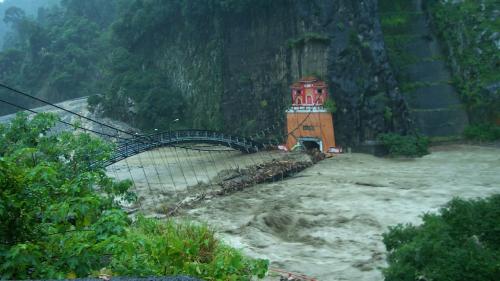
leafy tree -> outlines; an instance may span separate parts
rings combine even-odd
[[[63,5],[50,8],[39,8],[38,18],[27,17],[21,9],[14,7],[10,8],[6,11],[4,21],[13,26],[13,33],[4,51],[0,53],[0,65],[4,66],[0,72],[0,80],[12,86],[31,92],[36,95],[54,102],[86,95],[94,94],[102,78],[101,63],[105,54],[104,49],[108,47],[105,35],[105,30],[110,23],[101,19],[113,20],[113,13],[115,1],[99,1],[63,1]],[[30,107],[36,105],[28,101],[21,100],[22,105]],[[97,13],[90,12],[99,4],[103,4]],[[11,62],[15,53],[16,64]],[[77,10],[85,5],[85,9]]]
[[[383,234],[385,246],[389,252],[388,257],[389,267],[384,270],[385,280],[389,281],[440,280],[473,280],[489,281],[498,280],[500,272],[500,195],[495,195],[486,199],[470,200],[454,199],[441,209],[439,214],[424,214],[423,219],[423,224],[419,226],[409,225],[399,225],[390,228],[388,233]]]
[[[88,19],[88,20],[97,24],[101,27],[105,28],[114,21],[117,13],[117,6],[119,1],[111,0],[88,0],[84,1],[78,0],[61,0],[61,5],[66,9],[67,13],[71,16],[82,17]]]
[[[429,142],[428,138],[417,134],[413,135],[402,135],[391,133],[387,133],[378,135],[377,138],[387,150],[390,156],[420,157],[429,154],[428,150]]]
[[[42,114],[29,119],[27,115],[20,114],[9,125],[0,125],[0,219],[0,279],[56,279],[93,276],[105,268],[114,275],[140,276],[184,274],[201,277],[207,280],[249,280],[254,275],[263,276],[267,270],[267,262],[248,259],[235,250],[223,245],[214,237],[214,231],[206,226],[168,221],[164,223],[141,217],[132,222],[118,204],[118,200],[134,201],[135,195],[129,191],[130,181],[116,182],[107,176],[104,169],[95,163],[108,158],[112,150],[111,146],[87,134],[66,132],[59,134],[52,130],[57,120],[54,115]]]
[[[20,23],[24,20],[26,16],[24,11],[20,8],[13,6],[12,6],[5,11],[5,15],[3,21],[8,24],[11,24],[16,25]]]

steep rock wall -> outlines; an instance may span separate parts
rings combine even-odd
[[[433,137],[447,137],[461,135],[468,122],[468,116],[456,90],[452,84],[452,76],[448,68],[438,40],[431,30],[430,20],[427,13],[423,9],[422,0],[381,0],[380,4],[384,35],[390,55],[390,64],[397,73],[397,78],[410,109],[410,115],[415,122],[414,127],[422,134]]]
[[[393,131],[404,133],[411,129],[408,109],[389,66],[378,16],[376,0],[351,1],[347,0],[240,0],[227,2],[207,1],[202,3],[180,2],[170,2],[162,6],[169,16],[156,17],[157,6],[139,6],[130,10],[127,17],[133,19],[131,23],[123,22],[121,30],[124,38],[136,37],[128,48],[130,53],[140,57],[143,72],[158,72],[165,76],[187,101],[186,126],[230,131],[242,135],[251,135],[274,125],[279,125],[274,131],[275,136],[283,135],[285,111],[290,105],[290,85],[302,76],[315,75],[327,82],[338,109],[335,115],[337,143],[346,146],[356,145],[376,138],[377,133]],[[155,22],[145,30],[140,24],[143,18],[154,18]]]
[[[451,71],[453,83],[468,114],[469,119],[472,124],[485,123],[495,123],[500,124],[500,6],[498,0],[479,0],[477,1],[455,1],[423,2],[430,17],[433,29],[442,43],[445,58]]]
[[[389,131],[406,132],[410,127],[406,103],[400,93],[388,63],[377,13],[377,1],[372,0],[358,1],[328,1],[324,0],[304,1],[278,1],[273,5],[264,9],[250,6],[242,13],[224,16],[223,88],[222,109],[225,127],[230,130],[237,130],[243,128],[248,132],[267,127],[277,120],[283,124],[284,111],[289,105],[289,86],[294,80],[306,75],[316,75],[329,82],[331,97],[336,101],[338,109],[335,120],[337,142],[344,145],[356,145],[368,140],[373,140],[378,133]]]

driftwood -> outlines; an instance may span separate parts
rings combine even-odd
[[[232,192],[237,191],[256,184],[281,180],[303,170],[313,164],[307,161],[283,160],[274,160],[267,163],[256,165],[240,171],[240,175],[219,183],[221,190],[219,190],[218,195],[223,195]]]
[[[314,163],[310,161],[298,161],[293,159],[283,160],[277,160],[275,159],[270,162],[256,165],[243,169],[237,169],[224,172],[227,173],[232,173],[228,178],[227,174],[226,177],[220,176],[221,180],[212,184],[210,190],[206,190],[192,197],[187,198],[181,201],[165,210],[165,214],[167,217],[175,215],[182,209],[193,205],[203,200],[219,196],[223,196],[252,186],[260,183],[277,181],[282,180],[311,166]]]

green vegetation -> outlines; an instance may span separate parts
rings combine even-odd
[[[326,110],[331,113],[336,113],[337,109],[337,107],[335,101],[332,99],[330,98],[326,100],[323,105]]]
[[[285,1],[250,0],[168,1],[84,0],[63,0],[59,7],[42,8],[35,18],[27,16],[22,10],[14,7],[1,16],[12,29],[5,51],[0,52],[0,80],[8,84],[52,101],[59,101],[82,96],[93,96],[91,110],[99,109],[107,116],[118,119],[145,130],[177,128],[199,128],[221,130],[227,125],[223,123],[223,111],[239,110],[225,105],[223,75],[223,54],[224,20],[230,20],[234,17],[251,18],[250,11],[270,11]],[[233,119],[239,129],[250,119],[255,117],[254,110],[270,115],[280,98],[274,95],[270,98],[259,96],[253,105],[251,117]],[[256,98],[251,82],[236,87],[239,96],[247,96],[249,102]],[[259,101],[266,99],[270,106],[259,106]],[[0,107],[0,114],[9,112],[10,108]],[[19,101],[26,106],[39,105],[26,101]],[[180,119],[177,123],[171,124],[174,119]]]
[[[156,65],[154,50],[158,49],[158,34],[167,39],[170,35],[160,32],[184,8],[190,19],[200,18],[190,4],[177,1],[165,1],[158,5],[147,1],[93,0],[62,0],[59,6],[40,9],[36,18],[27,16],[23,10],[13,7],[6,10],[2,18],[13,30],[5,44],[5,50],[0,53],[0,80],[9,85],[31,92],[40,97],[53,101],[59,101],[82,96],[100,95],[93,98],[91,108],[95,109],[98,103],[102,104],[101,108],[106,115],[125,121],[144,129],[168,129],[172,120],[179,118],[183,122],[188,124],[193,120],[219,125],[218,117],[210,110],[210,118],[206,118],[207,109],[195,109],[203,113],[204,120],[200,121],[199,114],[192,118],[190,114],[186,114],[187,101],[177,86],[173,85],[170,77]],[[19,100],[25,107],[39,105],[26,100]],[[10,108],[0,107],[0,114],[10,113]],[[191,22],[194,34],[197,27]],[[209,9],[201,4],[199,9]],[[212,51],[207,43],[207,52]],[[199,19],[198,23],[206,21]],[[205,85],[211,89],[215,87]]]
[[[491,141],[500,140],[500,126],[488,123],[484,123],[482,124],[477,124],[468,126],[464,131],[464,135],[466,139],[478,141]]]
[[[132,221],[118,205],[117,200],[135,202],[135,195],[129,191],[130,181],[117,182],[107,176],[104,169],[91,163],[109,158],[112,147],[87,134],[57,133],[51,130],[56,122],[56,116],[44,114],[31,118],[21,114],[8,125],[0,125],[0,228],[0,279],[56,279],[95,276],[104,271],[113,275],[138,276],[189,275],[209,280],[250,280],[252,276],[262,277],[267,271],[267,261],[248,259],[237,251],[224,245],[214,237],[214,231],[206,226],[169,221],[163,222],[139,217]]]
[[[58,101],[88,95],[97,92],[97,86],[102,78],[100,63],[104,56],[106,47],[106,36],[105,29],[114,18],[116,7],[116,1],[98,0],[81,1],[77,0],[63,0],[60,5],[49,8],[40,8],[36,19],[26,15],[24,11],[16,7],[11,7],[6,10],[4,15],[0,15],[5,23],[9,25],[13,31],[7,38],[4,51],[0,53],[0,80],[12,86],[33,92],[44,98],[54,101]],[[28,106],[34,106],[27,101],[21,100]],[[4,109],[0,113],[7,113]]]
[[[500,82],[500,53],[499,46],[500,18],[494,14],[498,11],[498,0],[473,1],[469,0],[463,1],[434,1],[426,1],[427,7],[433,18],[434,27],[447,48],[449,64],[453,72],[454,77],[453,81],[469,111],[469,116],[472,123],[493,123],[500,118],[500,89],[486,89],[491,85]]]
[[[377,139],[384,145],[388,152],[390,156],[397,157],[403,156],[404,157],[420,157],[429,154],[428,150],[429,142],[428,138],[417,134],[413,135],[407,135],[405,136],[401,135],[392,133],[387,133],[378,135]]]
[[[386,106],[384,109],[384,120],[387,122],[391,122],[393,115],[392,109],[390,107]]]
[[[418,227],[410,224],[393,226],[383,236],[386,247],[389,252],[388,257],[389,267],[384,270],[385,280],[390,281],[439,280],[451,280],[490,281],[497,280],[500,275],[500,195],[495,195],[487,199],[469,200],[455,199],[450,202],[436,214],[423,214],[423,224]]]
[[[408,89],[402,88],[403,93],[408,93],[419,87],[418,82],[412,81],[408,78],[405,69],[411,65],[420,62],[421,58],[409,53],[408,48],[417,38],[411,29],[411,25],[420,14],[415,11],[411,0],[380,0],[379,5],[381,26],[383,31],[385,44],[388,57],[397,79],[401,85],[412,83],[416,88]]]

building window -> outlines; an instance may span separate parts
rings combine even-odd
[[[304,131],[314,131],[315,129],[315,127],[313,126],[308,125],[304,125],[303,128]]]
[[[299,90],[297,90],[296,93],[297,95],[301,95],[301,91]]]
[[[309,104],[313,104],[313,100],[311,95],[308,95],[306,98],[306,103]]]
[[[321,94],[322,93],[322,89],[317,89],[317,93]]]

